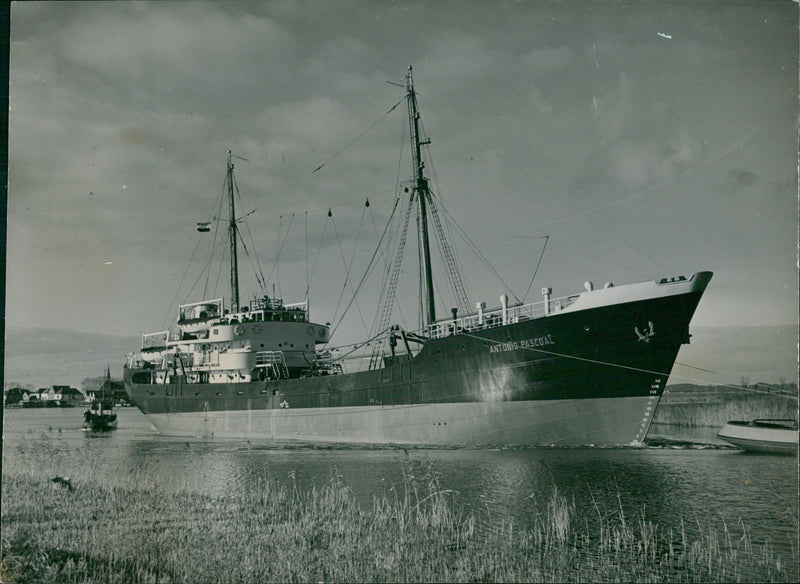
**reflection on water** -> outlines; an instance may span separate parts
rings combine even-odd
[[[647,435],[648,442],[657,442],[661,440],[672,442],[686,442],[695,445],[696,447],[705,446],[716,446],[729,448],[731,445],[716,437],[720,428],[700,427],[684,427],[668,424],[662,424],[652,423]]]
[[[579,517],[586,517],[586,526],[597,516],[633,518],[644,511],[645,517],[663,528],[684,529],[689,537],[710,526],[722,531],[743,521],[749,528],[754,545],[770,541],[775,551],[797,566],[798,466],[793,457],[747,454],[721,445],[714,429],[703,429],[695,435],[666,427],[654,427],[657,447],[606,449],[436,449],[340,446],[271,442],[191,440],[158,436],[137,409],[120,409],[119,429],[102,435],[82,430],[80,410],[6,410],[4,422],[3,472],[19,473],[32,463],[55,475],[76,476],[89,472],[95,479],[110,484],[138,481],[153,482],[166,489],[184,489],[213,494],[239,491],[270,477],[304,489],[325,484],[335,474],[347,485],[362,508],[370,509],[375,495],[402,496],[410,478],[424,485],[435,473],[440,488],[457,492],[457,501],[484,521],[495,522],[506,516],[519,525],[531,525],[537,512],[541,511],[554,486],[574,500]]]

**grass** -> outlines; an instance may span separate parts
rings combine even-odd
[[[431,465],[404,462],[404,483],[374,498],[371,509],[360,509],[347,485],[334,473],[322,486],[302,490],[292,481],[284,484],[266,477],[245,491],[216,496],[160,487],[158,478],[132,473],[122,486],[106,486],[89,478],[71,479],[71,489],[53,482],[51,476],[32,470],[2,475],[2,539],[0,575],[1,582],[103,583],[210,582],[512,582],[613,581],[619,582],[796,581],[797,565],[786,565],[768,546],[753,546],[746,525],[725,526],[722,534],[711,528],[700,529],[700,536],[690,540],[684,531],[664,530],[641,514],[627,519],[621,501],[612,514],[595,504],[596,516],[579,517],[571,498],[557,489],[534,495],[537,512],[531,528],[521,529],[509,520],[485,522],[473,512],[465,512],[456,492],[441,489]]]
[[[761,418],[795,419],[797,415],[797,401],[778,395],[745,394],[720,397],[706,397],[702,399],[694,399],[690,396],[682,396],[676,399],[668,396],[661,400],[656,410],[653,422],[659,424],[701,427],[720,427],[730,420],[749,420]]]

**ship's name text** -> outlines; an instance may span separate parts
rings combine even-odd
[[[549,334],[541,337],[529,338],[516,341],[502,342],[491,345],[489,349],[490,353],[504,352],[522,349],[531,349],[548,345],[554,345],[555,341],[553,340],[552,335]]]

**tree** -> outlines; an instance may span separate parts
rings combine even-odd
[[[28,391],[34,391],[34,385],[30,383],[22,383],[14,381],[8,381],[4,383],[4,392],[12,388],[21,388]]]
[[[81,383],[81,387],[85,394],[89,391],[99,391],[105,381],[105,376],[99,376],[97,377],[91,377],[85,378]]]

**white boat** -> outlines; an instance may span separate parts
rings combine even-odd
[[[785,454],[795,454],[798,449],[798,425],[796,420],[782,419],[758,419],[751,421],[730,421],[725,424],[717,435],[722,440],[745,450],[753,452]]]

